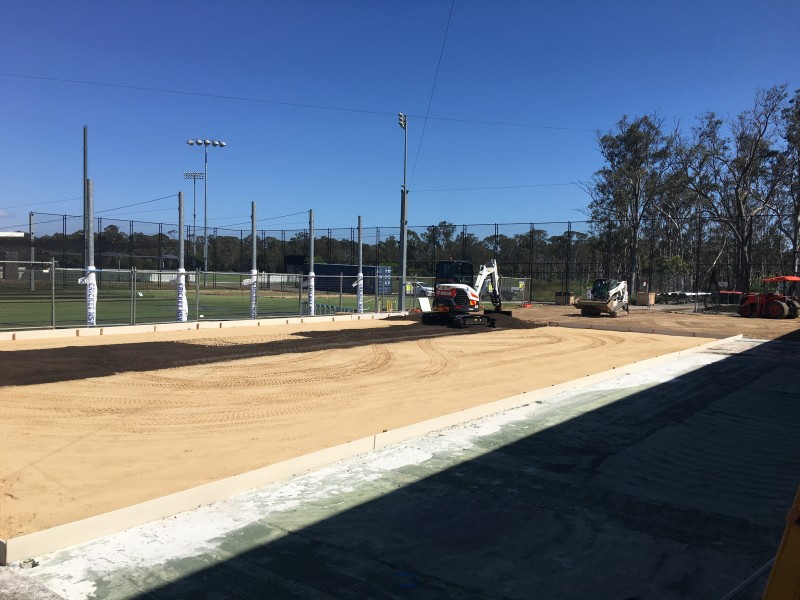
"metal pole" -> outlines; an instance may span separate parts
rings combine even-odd
[[[363,294],[364,290],[363,277],[363,257],[362,234],[362,218],[359,214],[358,219],[358,263],[357,286],[357,313],[363,313]]]
[[[83,228],[85,240],[84,249],[84,266],[88,265],[87,246],[88,242],[86,238],[88,227],[87,219],[88,211],[88,192],[87,188],[88,176],[88,127],[84,125],[83,130],[83,182],[82,186],[83,192],[83,206],[84,210],[83,215]]]
[[[196,261],[196,178],[193,178],[193,218],[192,241],[192,250],[193,262]]]
[[[308,311],[309,316],[314,316],[315,312],[315,308],[314,304],[315,300],[315,285],[314,262],[314,226],[313,209],[309,209],[309,264],[308,287]]]
[[[257,319],[257,295],[258,281],[257,258],[256,229],[256,204],[254,200],[252,203],[251,221],[251,272],[251,319]]]
[[[567,297],[569,297],[570,289],[570,274],[571,252],[571,243],[572,233],[571,222],[572,221],[568,222],[567,235],[566,253],[565,272],[565,285],[564,290],[566,293]]]
[[[93,328],[96,324],[97,287],[94,260],[94,239],[93,223],[94,219],[93,188],[93,182],[87,178],[87,207],[88,211],[86,217],[88,225],[87,236],[87,254],[88,258],[85,277],[86,291],[87,325]]]
[[[256,204],[254,200],[252,203],[252,214],[251,243],[251,271],[255,271],[257,274],[257,254],[256,231]]]
[[[56,263],[54,257],[51,256],[50,272],[51,276],[51,328],[55,329],[56,326],[55,321],[55,267]]]
[[[186,322],[188,319],[188,300],[186,294],[186,278],[184,252],[185,241],[184,224],[184,203],[183,192],[178,192],[178,199],[179,241],[178,258],[178,271],[176,280],[177,286],[177,322]]]
[[[178,261],[178,269],[182,271],[185,267],[184,250],[185,242],[184,219],[184,205],[183,192],[179,192],[178,195],[179,229],[179,238]]]
[[[204,286],[206,282],[206,274],[208,270],[208,247],[207,224],[207,205],[208,207],[207,198],[207,158],[208,154],[207,152],[208,146],[204,144]]]
[[[87,233],[88,245],[88,256],[87,267],[93,270],[95,266],[94,259],[94,213],[93,190],[93,180],[87,180],[87,184],[88,212],[87,217],[88,229]]]
[[[29,211],[29,231],[31,247],[30,248],[30,290],[35,291],[35,271],[34,267],[35,255],[35,245],[34,222],[34,213]]]
[[[407,179],[407,116],[401,113],[400,123],[404,131],[404,155],[403,178],[403,185],[401,191],[400,243],[401,259],[400,289],[398,294],[399,306],[400,312],[405,311],[405,289],[407,262]]]

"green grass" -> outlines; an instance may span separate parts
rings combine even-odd
[[[85,287],[77,284],[76,277],[56,277],[54,291],[50,281],[37,281],[36,289],[32,291],[28,281],[0,282],[0,330],[77,327],[86,325]],[[174,285],[138,282],[134,292],[129,280],[114,281],[111,277],[104,277],[99,289],[95,324],[102,326],[177,322],[177,293]],[[237,274],[216,274],[208,277],[207,286],[198,288],[194,282],[187,282],[188,319],[192,321],[207,320],[234,320],[250,318],[250,290],[241,286],[242,275]],[[307,292],[287,287],[284,291],[272,290],[258,290],[258,318],[301,315],[301,307],[307,300]],[[318,289],[315,294],[316,314],[330,314],[336,312],[355,312],[357,308],[356,294],[322,291]],[[379,296],[364,294],[364,312],[380,312],[398,309],[398,300],[395,294]],[[554,292],[560,290],[560,286],[549,284],[546,291],[542,288],[535,289],[534,300],[553,302]],[[408,295],[404,306],[411,310],[419,307],[418,298]],[[504,306],[514,307],[518,302],[504,302]]]
[[[177,295],[175,289],[156,289],[138,288],[135,295],[128,289],[106,285],[99,290],[96,313],[96,325],[101,326],[172,322],[177,321]],[[188,320],[233,320],[250,318],[250,293],[248,288],[240,288],[235,289],[201,288],[198,296],[195,289],[187,290]],[[50,291],[38,292],[24,299],[22,290],[12,297],[7,294],[0,295],[0,330],[52,327]],[[56,290],[54,316],[56,328],[82,326],[86,324],[85,292],[83,288],[72,288],[68,290]],[[276,293],[259,291],[257,308],[259,318],[300,315],[301,302],[308,300],[305,291],[302,296],[295,292]],[[355,312],[357,308],[356,296],[334,293],[317,293],[315,297],[316,315],[342,311]],[[397,298],[393,296],[364,296],[364,312],[386,311],[388,305],[397,310]],[[407,298],[406,308],[414,308],[418,306],[414,298]]]

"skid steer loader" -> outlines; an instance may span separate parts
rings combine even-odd
[[[594,280],[590,294],[585,297],[580,297],[572,304],[580,310],[582,316],[599,316],[604,313],[612,317],[616,317],[624,310],[625,314],[629,313],[627,281],[599,278]]]

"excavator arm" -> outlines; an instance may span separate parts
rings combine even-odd
[[[487,265],[481,265],[475,284],[475,289],[479,295],[487,278],[490,278],[491,288],[489,293],[491,301],[496,312],[502,311],[502,304],[500,292],[500,276],[496,260],[492,259]]]

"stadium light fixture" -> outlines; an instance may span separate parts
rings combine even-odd
[[[207,209],[208,205],[207,190],[207,185],[208,179],[207,175],[208,153],[208,147],[226,147],[225,141],[204,139],[189,139],[186,143],[190,146],[202,146],[204,150],[204,170],[203,174],[204,186],[204,284],[205,282],[205,275],[208,270],[208,246]]]

